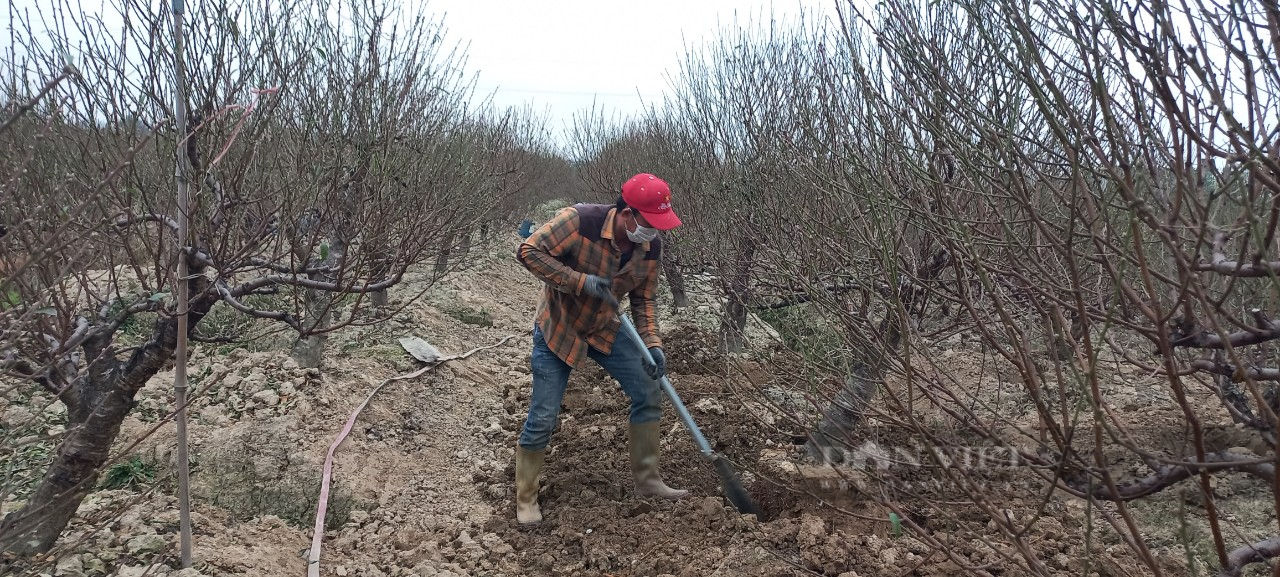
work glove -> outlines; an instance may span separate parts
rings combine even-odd
[[[645,372],[654,380],[658,380],[665,375],[666,362],[664,353],[661,347],[655,346],[648,349],[653,360],[652,364],[646,361],[644,365]]]
[[[590,296],[604,300],[616,306],[617,302],[611,291],[612,280],[596,275],[588,275],[584,283],[583,292]]]

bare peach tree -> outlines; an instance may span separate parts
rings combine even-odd
[[[1171,560],[1152,551],[1140,502],[1173,487],[1197,493],[1203,514],[1182,523],[1205,525],[1205,542],[1181,541],[1189,564],[1215,563],[1228,576],[1280,555],[1277,528],[1233,524],[1214,491],[1215,478],[1238,473],[1260,478],[1275,499],[1276,331],[1277,170],[1275,41],[1280,12],[1269,3],[1152,5],[1101,0],[1082,4],[971,2],[935,4],[889,1],[867,10],[851,3],[833,28],[732,31],[703,52],[690,55],[663,110],[602,138],[592,158],[602,166],[665,150],[679,152],[660,165],[681,177],[705,257],[714,262],[729,304],[722,336],[742,333],[738,314],[748,306],[805,308],[835,339],[806,359],[836,381],[810,383],[820,415],[811,423],[810,455],[830,461],[856,459],[871,417],[926,447],[931,474],[950,484],[946,496],[902,487],[886,476],[879,497],[933,546],[967,571],[981,568],[907,514],[907,503],[923,503],[960,525],[967,514],[949,505],[957,495],[992,522],[982,538],[1001,546],[999,557],[1037,575],[1053,573],[1029,536],[1055,496],[1078,499],[1153,573],[1166,573]],[[958,464],[974,444],[1002,449],[1043,502],[1026,516],[1006,514],[1001,494],[988,486],[1002,474]],[[1181,435],[1139,433],[1144,420],[1120,410],[1137,385],[1177,413]],[[977,374],[961,378],[947,367],[952,340],[973,342],[982,361]],[[1212,438],[1207,429],[1233,422],[1255,435],[1248,452]]]
[[[487,238],[492,227],[501,227],[505,230],[528,216],[535,207],[571,193],[569,188],[575,181],[572,166],[552,144],[546,120],[533,113],[530,108],[506,117],[508,124],[502,128],[511,136],[530,135],[519,139],[512,139],[508,146],[499,147],[500,153],[493,163],[495,192],[501,192],[499,202],[488,214],[488,219],[480,224],[481,237]]]
[[[834,324],[851,378],[830,396],[813,441],[853,448],[866,439],[865,414],[925,445],[931,472],[949,484],[948,498],[884,481],[879,497],[939,551],[965,570],[981,569],[907,511],[908,502],[934,502],[932,514],[963,522],[957,497],[992,520],[984,538],[1001,545],[1000,557],[1038,575],[1055,572],[1030,537],[1056,496],[1077,499],[1153,574],[1166,574],[1175,560],[1157,553],[1149,537],[1163,522],[1146,516],[1144,503],[1172,488],[1196,494],[1201,511],[1182,520],[1185,536],[1204,528],[1202,541],[1182,536],[1183,563],[1215,565],[1227,576],[1280,555],[1276,526],[1242,524],[1214,486],[1226,475],[1254,476],[1275,500],[1275,340],[1277,191],[1275,32],[1280,19],[1274,6],[1100,2],[1077,4],[986,2],[928,4],[889,1],[869,10],[845,8],[837,45],[816,37],[812,52],[824,56],[811,79],[814,129],[795,150],[798,201],[789,206],[806,224],[765,229],[804,256],[768,258],[766,265],[806,285],[807,305]],[[1004,448],[1042,502],[1027,514],[1008,515],[994,472],[963,465],[961,456],[976,445]],[[939,344],[952,333],[972,336],[984,361],[974,375],[956,375]],[[1166,433],[1141,413],[1128,412],[1137,388],[1177,416]],[[1252,442],[1209,433],[1233,422],[1253,434]],[[850,291],[818,276],[846,272]]]
[[[83,40],[73,62],[66,61],[71,33],[54,33],[52,42],[38,42],[30,21],[6,72],[49,90],[10,95],[11,102],[41,101],[31,113],[6,127],[5,138],[38,135],[9,150],[26,150],[25,165],[5,164],[5,256],[36,255],[3,275],[7,321],[1,369],[6,380],[41,387],[68,405],[69,422],[52,464],[24,507],[9,514],[0,525],[0,549],[19,553],[48,551],[96,480],[138,389],[173,360],[176,337],[174,284],[186,282],[191,298],[191,339],[220,341],[235,336],[203,334],[199,322],[217,306],[285,325],[299,334],[295,354],[306,363],[320,362],[324,334],[350,324],[379,322],[395,312],[373,297],[402,282],[409,268],[431,258],[479,222],[511,191],[502,152],[524,148],[532,134],[498,115],[466,109],[470,86],[462,77],[460,54],[445,43],[437,20],[375,0],[342,6],[340,18],[330,18],[328,3],[308,2],[283,5],[252,1],[198,5],[190,15],[189,125],[175,127],[167,84],[173,69],[162,53],[171,43],[164,6],[128,1],[119,6],[127,27],[123,36],[63,10],[44,15]],[[192,177],[191,236],[175,239],[172,163],[183,162]],[[149,334],[133,343],[119,332],[126,323],[147,327]],[[191,274],[174,279],[177,260],[185,258]],[[69,63],[76,73],[62,79]]]

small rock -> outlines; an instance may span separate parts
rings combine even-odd
[[[5,410],[3,419],[0,423],[8,430],[14,430],[22,426],[28,425],[32,422],[34,415],[27,407],[20,405],[11,405]]]
[[[126,549],[130,554],[135,556],[149,554],[157,554],[164,551],[169,547],[166,541],[162,536],[154,535],[141,535],[131,538],[126,545]]]
[[[724,507],[723,503],[719,497],[707,496],[699,503],[698,508],[699,513],[703,516],[713,518],[719,518],[723,516],[724,512]]]
[[[173,572],[168,573],[168,577],[204,577],[204,574],[193,568],[186,568]]]
[[[726,411],[724,406],[719,401],[712,397],[706,397],[696,402],[691,405],[691,408],[699,412],[708,413],[719,415],[723,415]]]
[[[633,506],[630,511],[630,516],[637,516],[648,513],[654,510],[653,506],[651,504],[642,501]]]
[[[105,575],[107,572],[107,567],[105,562],[98,557],[91,554],[86,554],[83,563],[84,569],[87,575],[95,576],[98,575]]]
[[[341,566],[336,567],[335,572],[338,577],[345,577],[349,574],[345,566],[339,565]]]
[[[254,393],[266,389],[266,380],[265,375],[258,373],[254,374],[251,374],[242,381],[240,385],[239,390],[245,393]]]
[[[121,566],[115,577],[143,577],[151,574],[150,566]]]
[[[257,402],[267,406],[274,406],[280,403],[280,395],[271,389],[264,389],[252,395],[252,399]]]
[[[440,546],[437,541],[430,539],[425,539],[420,545],[411,551],[406,552],[401,555],[408,565],[416,565],[423,562],[430,561],[440,562],[444,560],[440,552]]]
[[[78,555],[69,555],[61,558],[56,562],[54,573],[54,577],[82,577],[86,575],[82,558]]]
[[[244,379],[238,375],[230,374],[222,379],[222,385],[227,388],[237,388]]]
[[[807,513],[803,513],[800,519],[800,523],[798,540],[802,547],[810,547],[814,546],[825,539],[826,531],[825,522],[818,516]]]
[[[206,422],[216,424],[222,418],[227,418],[226,409],[221,405],[209,405],[199,410],[199,417]]]
[[[66,405],[59,400],[56,400],[44,409],[44,414],[52,416],[64,415],[67,411]]]

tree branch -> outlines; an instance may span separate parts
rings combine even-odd
[[[5,131],[22,116],[31,110],[62,81],[76,72],[69,65],[64,67],[61,73],[47,82],[35,96],[28,101],[17,106],[16,111],[0,125],[0,134]]]
[[[249,265],[254,267],[265,268],[281,274],[333,274],[338,270],[334,267],[330,266],[288,266],[276,263],[257,257],[249,257],[245,262]]]
[[[1195,266],[1197,271],[1214,272],[1239,277],[1247,277],[1252,278],[1263,277],[1280,276],[1280,262],[1265,262],[1254,264],[1246,264],[1235,261],[1223,261],[1211,263],[1200,263]]]
[[[151,312],[158,308],[159,302],[148,299],[136,302],[118,311],[114,314],[109,313],[113,302],[107,302],[99,309],[98,317],[104,322],[89,329],[79,338],[74,337],[68,341],[67,348],[83,344],[88,357],[95,357],[111,341],[111,337],[125,321],[136,314],[143,312]]]
[[[1225,363],[1218,363],[1208,359],[1199,359],[1190,363],[1191,367],[1213,374],[1229,377],[1236,382],[1240,382],[1249,379],[1256,381],[1280,381],[1280,369],[1272,368],[1250,368],[1238,367]]]
[[[234,309],[250,316],[257,318],[273,320],[281,322],[289,326],[297,331],[301,334],[305,332],[299,321],[293,316],[287,313],[276,311],[262,311],[248,306],[236,299],[231,290],[223,283],[219,283],[217,289],[222,301],[226,303]]]
[[[1219,232],[1214,235],[1212,255],[1212,261],[1208,263],[1200,263],[1196,264],[1196,270],[1201,271],[1214,272],[1230,276],[1256,278],[1280,275],[1280,262],[1257,262],[1249,264],[1233,260],[1229,260],[1225,250],[1231,236],[1224,232]]]
[[[189,339],[193,341],[208,344],[225,344],[237,342],[237,338],[226,336],[204,336],[197,333],[189,334]]]
[[[777,302],[752,305],[752,309],[759,310],[774,310],[806,303],[814,299],[813,291],[796,291],[790,295],[781,297]],[[817,288],[832,294],[841,294],[847,292],[870,288],[858,283],[836,284],[826,284]],[[878,285],[873,289],[883,295],[888,289],[887,285]]]
[[[1208,349],[1225,349],[1228,344],[1233,347],[1238,347],[1258,344],[1280,338],[1280,319],[1268,319],[1261,316],[1261,311],[1256,309],[1253,311],[1258,328],[1253,330],[1246,330],[1230,333],[1225,339],[1217,334],[1202,330],[1196,333],[1187,335],[1178,335],[1175,330],[1171,344],[1174,347],[1188,347]]]
[[[1082,497],[1089,495],[1097,499],[1107,501],[1131,501],[1157,493],[1203,471],[1213,472],[1236,471],[1247,473],[1271,482],[1275,480],[1275,466],[1265,463],[1259,463],[1256,456],[1223,452],[1207,454],[1203,464],[1184,465],[1180,464],[1160,466],[1152,475],[1116,485],[1118,493],[1112,493],[1109,487],[1104,484],[1095,485],[1091,493],[1088,488],[1089,482],[1083,478],[1064,482],[1073,492]]]
[[[265,287],[272,285],[286,285],[331,292],[347,294],[359,294],[376,292],[385,290],[399,283],[404,275],[402,271],[394,276],[375,283],[367,283],[361,284],[349,283],[344,285],[336,282],[327,282],[310,279],[300,278],[296,276],[268,275],[246,282],[229,291],[232,297],[244,296]]]
[[[123,227],[142,222],[159,222],[174,231],[178,231],[178,225],[176,221],[165,215],[154,213],[136,215],[128,214],[118,216],[113,223],[118,227]]]
[[[1244,567],[1251,564],[1258,563],[1280,556],[1280,537],[1273,537],[1268,539],[1240,547],[1229,553],[1227,563],[1219,573],[1219,577],[1239,577],[1242,573]]]
[[[49,372],[47,368],[43,370],[37,370],[27,361],[14,358],[10,358],[0,361],[0,374],[24,380],[34,381],[47,391],[54,394],[59,394],[62,390],[48,378]]]

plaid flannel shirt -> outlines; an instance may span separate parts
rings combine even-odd
[[[657,324],[655,300],[661,251],[661,238],[634,246],[630,260],[619,270],[622,253],[614,242],[613,231],[617,209],[611,205],[579,204],[562,211],[535,231],[517,249],[517,258],[529,271],[546,284],[538,303],[536,320],[550,349],[571,367],[579,368],[586,359],[589,346],[609,355],[620,324],[609,304],[583,293],[586,276],[595,275],[612,279],[612,292],[617,299],[630,293],[631,310],[637,330],[647,347],[661,346]]]

